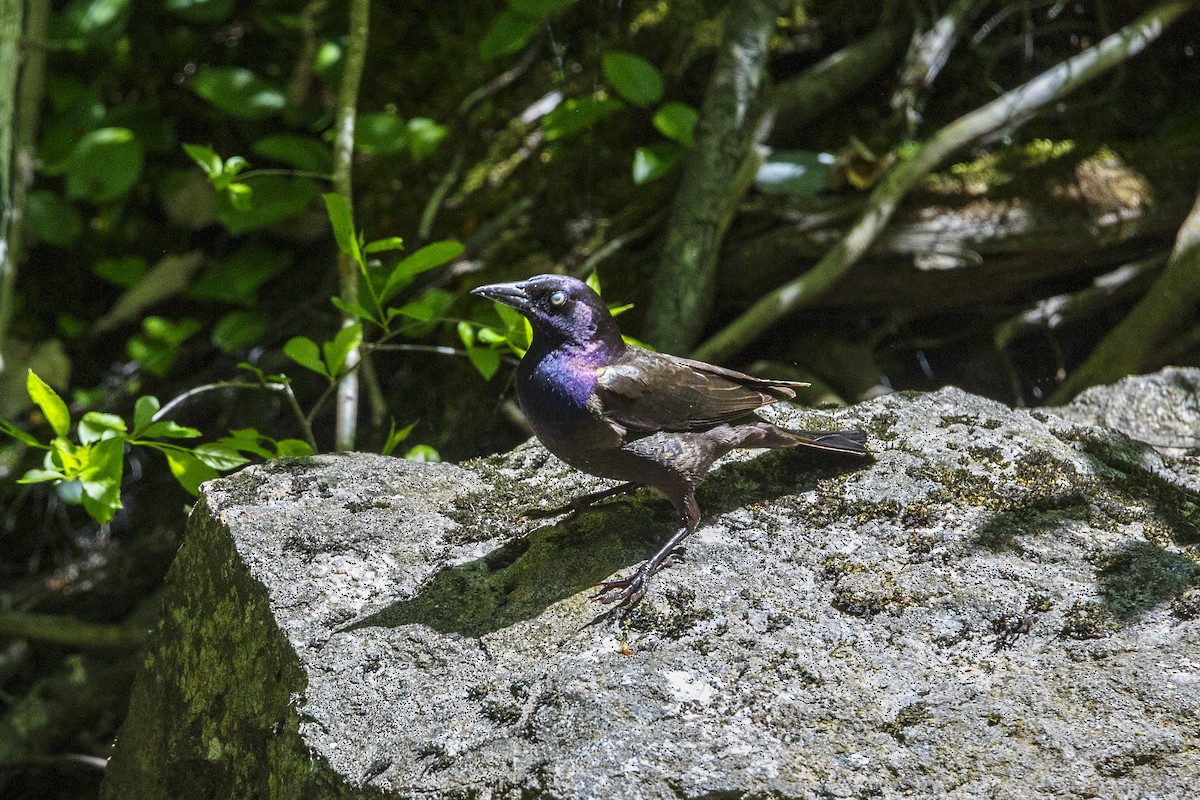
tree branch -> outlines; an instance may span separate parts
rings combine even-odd
[[[858,261],[884,229],[904,196],[931,170],[958,149],[1002,127],[1016,125],[1038,109],[1068,93],[1144,50],[1169,24],[1196,5],[1192,0],[1174,0],[1162,3],[1116,33],[978,109],[950,123],[908,157],[897,162],[872,193],[865,211],[842,239],[807,273],[773,290],[696,350],[693,357],[711,361],[725,360],[790,313],[810,305],[844,275]]]
[[[352,209],[352,166],[357,99],[365,62],[369,30],[369,0],[351,0],[349,33],[341,84],[338,92],[332,178],[334,191],[345,198]],[[349,369],[338,386],[335,408],[335,450],[348,450],[353,448],[356,436],[359,399],[358,371]],[[352,258],[339,252],[338,267],[341,299],[348,305],[358,304],[359,286],[359,268]],[[346,367],[354,367],[363,356],[359,347],[347,354]],[[342,327],[349,327],[357,322],[353,316],[343,313]]]
[[[685,162],[681,183],[677,192],[656,280],[656,289],[649,308],[649,340],[666,351],[686,351],[699,337],[710,313],[715,271],[720,245],[741,195],[748,189],[755,172],[747,163],[757,118],[754,108],[768,55],[768,43],[778,17],[789,4],[784,0],[742,0],[731,4],[726,21],[725,32],[701,112],[694,145]]]
[[[1061,384],[1048,401],[1050,405],[1064,404],[1086,387],[1107,383],[1150,367],[1152,359],[1170,336],[1183,331],[1192,320],[1200,303],[1200,193],[1196,202],[1179,231],[1173,251],[1163,271],[1145,295],[1121,322],[1107,334],[1087,360]]]

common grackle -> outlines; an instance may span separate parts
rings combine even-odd
[[[672,502],[680,517],[681,529],[653,556],[628,577],[600,582],[597,598],[606,603],[635,604],[645,595],[650,577],[669,562],[674,549],[694,531],[701,517],[694,490],[716,459],[737,448],[786,448],[801,446],[864,455],[863,434],[855,429],[833,432],[785,430],[755,416],[754,409],[793,397],[802,383],[761,379],[701,362],[662,354],[626,343],[603,300],[581,280],[560,275],[539,275],[524,281],[478,286],[472,293],[515,308],[530,320],[534,337],[517,370],[517,395],[524,415],[544,447],[571,466],[596,476],[618,479],[629,483],[582,498],[587,502],[644,484],[652,487]]]

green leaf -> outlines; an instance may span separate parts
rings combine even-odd
[[[465,249],[461,243],[447,240],[432,243],[418,250],[400,261],[392,270],[380,293],[380,303],[385,302],[411,284],[412,280],[422,273],[442,265],[461,256]]]
[[[382,327],[382,321],[376,318],[375,314],[358,303],[349,304],[335,296],[329,299],[333,305],[347,315],[354,318],[374,323]]]
[[[40,409],[47,421],[58,436],[63,437],[67,436],[70,428],[70,414],[66,404],[52,388],[34,373],[32,369],[28,369],[26,381],[27,390],[31,399]]]
[[[594,96],[567,99],[541,119],[547,142],[569,137],[589,128],[596,123],[614,114],[625,106],[621,101],[611,98],[598,98]]]
[[[28,484],[66,480],[66,475],[59,471],[33,468],[27,471],[21,478],[15,481],[19,484]]]
[[[85,199],[98,204],[111,202],[125,195],[137,182],[141,174],[143,163],[143,147],[131,130],[113,127],[91,131],[83,136],[72,151],[67,170],[66,181],[67,196],[73,199]]]
[[[269,438],[262,435],[254,428],[232,430],[229,435],[218,439],[219,443],[239,452],[255,454],[265,459],[273,458],[275,454],[263,447],[263,442]]]
[[[346,363],[347,355],[361,344],[363,336],[362,324],[357,323],[341,328],[333,340],[325,343],[322,348],[328,373],[335,376],[341,373]]]
[[[122,436],[127,432],[125,421],[117,415],[92,411],[83,415],[78,426],[78,433],[79,441],[83,444],[90,444],[102,440]]]
[[[438,451],[429,445],[420,444],[413,447],[405,454],[405,459],[409,460],[425,462],[438,462],[441,460]]]
[[[339,250],[360,265],[364,263],[359,247],[357,235],[354,224],[352,210],[349,202],[344,196],[334,193],[326,193],[322,195]]]
[[[647,147],[638,147],[635,152],[632,168],[632,176],[635,184],[641,185],[664,175],[671,171],[681,160],[685,151],[680,145],[674,142],[659,142]]]
[[[201,329],[200,323],[193,319],[186,319],[174,322],[155,315],[142,319],[142,332],[129,340],[126,345],[126,353],[130,358],[139,362],[144,370],[159,376],[166,374],[179,354],[179,346]]]
[[[205,443],[194,448],[192,452],[201,462],[218,471],[228,471],[249,463],[249,459],[241,455],[233,448],[221,443]]]
[[[507,336],[497,331],[490,327],[482,326],[475,334],[479,341],[488,344],[498,344],[507,342]]]
[[[182,426],[170,420],[160,420],[151,423],[143,429],[138,432],[138,438],[173,438],[178,439],[197,438],[202,435],[201,431],[192,427]]]
[[[298,364],[331,379],[331,376],[321,358],[321,351],[317,344],[307,337],[298,336],[290,339],[283,347],[283,353]]]
[[[365,253],[372,254],[382,252],[400,250],[404,248],[402,237],[388,237],[383,239],[373,241],[365,245],[363,249]]]
[[[314,452],[309,444],[303,440],[291,438],[275,441],[276,450],[276,457],[300,457],[313,455]]]
[[[465,320],[462,320],[457,323],[456,329],[462,343],[467,347],[474,347],[476,338],[475,328],[471,323]]]
[[[135,434],[141,434],[144,429],[153,422],[153,418],[160,408],[160,404],[157,398],[153,396],[146,395],[138,398],[135,403],[134,412],[134,430]]]
[[[233,9],[234,0],[165,0],[164,6],[166,10],[190,22],[205,23],[218,22],[228,17]]]
[[[675,102],[669,102],[661,106],[653,116],[653,124],[663,135],[687,148],[692,147],[693,143],[694,130],[699,116],[697,110],[686,104]]]
[[[396,114],[387,112],[369,112],[358,115],[355,127],[355,148],[366,155],[385,155],[398,153],[404,150],[408,141],[408,129],[404,120]]]
[[[42,242],[61,247],[66,247],[75,243],[82,233],[83,223],[79,211],[70,203],[54,192],[39,190],[30,193],[26,198],[25,215],[27,229]]]
[[[397,310],[400,314],[420,321],[427,322],[443,318],[446,312],[454,302],[454,296],[446,291],[434,288],[429,290],[418,299],[403,306]]]
[[[99,442],[89,449],[86,467],[79,473],[79,481],[83,492],[82,501],[85,509],[93,519],[102,524],[108,522],[121,507],[120,490],[123,472],[124,450],[125,441],[122,437],[107,439]]]
[[[251,148],[254,153],[265,158],[291,165],[297,169],[324,174],[328,174],[332,168],[332,153],[329,146],[316,138],[299,134],[283,133],[275,133],[257,140]]]
[[[495,59],[516,53],[528,43],[538,28],[539,21],[507,10],[497,16],[479,44],[479,53],[482,59]]]
[[[192,495],[197,495],[201,484],[206,481],[211,480],[219,476],[218,472],[189,451],[171,448],[164,451],[170,470],[182,487]]]
[[[602,295],[601,286],[599,276],[597,271],[593,270],[587,277],[585,281],[586,285],[594,291],[598,295]]]
[[[281,112],[287,103],[282,92],[247,69],[239,67],[216,67],[199,70],[192,80],[192,89],[203,99],[220,109],[236,116],[248,119],[265,119]]]
[[[414,159],[420,160],[435,152],[439,143],[449,132],[448,128],[428,118],[419,117],[409,120],[407,127],[409,149]]]
[[[760,166],[755,179],[757,188],[765,194],[786,194],[813,197],[828,189],[833,174],[834,158],[831,154],[806,151],[773,151]]]
[[[60,46],[73,50],[81,51],[90,46],[111,45],[125,30],[129,16],[129,0],[70,0],[61,11],[51,17],[49,37],[56,47]]]
[[[509,8],[515,13],[530,19],[540,19],[563,10],[574,4],[577,0],[509,0]]]
[[[606,53],[602,59],[602,69],[608,81],[625,100],[635,106],[646,107],[658,102],[663,95],[663,81],[658,69],[643,57],[630,53],[617,51]]]
[[[117,286],[124,288],[132,287],[145,277],[149,269],[145,260],[137,256],[124,256],[116,258],[102,259],[95,262],[92,266],[93,273],[104,280]]]
[[[243,196],[236,191],[232,194],[226,190],[217,194],[216,201],[218,217],[231,234],[239,235],[264,228],[294,216],[306,210],[318,194],[317,184],[309,178],[267,174],[248,176],[242,185],[252,188],[251,202],[247,205],[233,198]]]
[[[209,339],[214,346],[227,353],[234,353],[259,342],[265,337],[270,321],[264,313],[258,311],[238,310],[224,315],[214,325]]]
[[[414,422],[401,429],[397,429],[393,420],[390,427],[389,433],[381,449],[382,455],[390,455],[394,452],[395,448],[407,438],[417,423]]]
[[[257,293],[262,286],[292,266],[292,254],[284,249],[257,244],[250,244],[240,248],[227,257],[210,265],[192,283],[186,295],[189,299],[252,306],[257,304]]]
[[[223,172],[223,163],[220,157],[212,148],[201,145],[184,143],[182,147],[189,157],[211,178]]]
[[[6,420],[0,418],[0,432],[4,433],[29,447],[41,448],[45,448],[35,437]]]
[[[493,349],[474,347],[467,347],[467,354],[472,364],[484,378],[490,380],[496,373],[500,367],[501,359],[500,353]]]
[[[48,469],[58,469],[65,473],[68,478],[74,478],[86,465],[90,449],[85,446],[78,446],[62,436],[57,436],[51,441],[49,451],[45,454],[42,465]]]

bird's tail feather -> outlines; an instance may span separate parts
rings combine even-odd
[[[865,445],[865,434],[856,428],[832,432],[826,431],[792,430],[783,428],[764,422],[751,426],[742,426],[738,429],[741,440],[734,447],[751,448],[784,448],[801,446],[824,450],[862,455],[870,453]]]
[[[859,429],[848,429],[834,432],[814,431],[787,431],[799,440],[797,445],[827,450],[859,454],[865,454],[869,452],[865,445],[865,434]]]

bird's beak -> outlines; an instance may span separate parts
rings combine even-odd
[[[500,283],[481,286],[471,290],[471,294],[487,298],[522,311],[526,310],[529,306],[529,301],[524,282],[514,282],[512,283]]]

